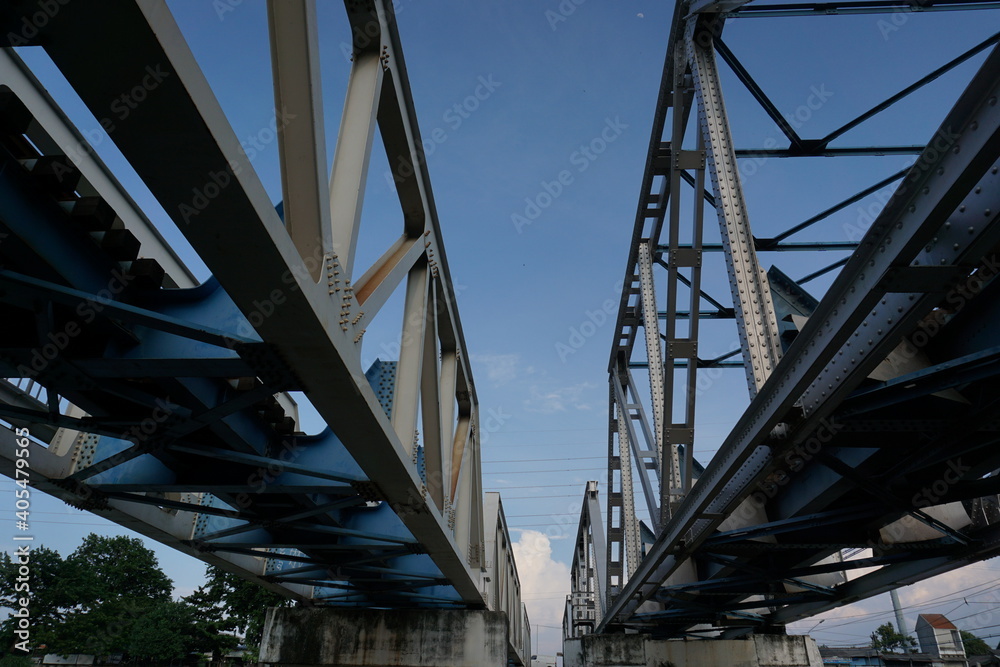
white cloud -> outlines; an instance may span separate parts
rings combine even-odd
[[[516,354],[502,354],[491,353],[487,354],[474,354],[470,356],[471,361],[479,368],[484,369],[487,379],[496,384],[502,384],[515,380],[518,376],[520,357]],[[530,374],[533,369],[529,368],[525,371]]]
[[[542,390],[536,385],[531,386],[529,398],[525,402],[526,411],[548,414],[570,410],[587,411],[592,410],[593,406],[589,403],[585,394],[597,386],[593,383],[585,382],[576,385],[554,389]]]
[[[532,647],[542,654],[553,655],[561,649],[561,628],[566,596],[569,592],[570,578],[568,564],[552,560],[552,550],[549,537],[539,531],[523,529],[518,541],[512,544],[522,592],[522,598],[527,608],[532,634]]]

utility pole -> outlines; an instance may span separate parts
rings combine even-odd
[[[892,603],[894,609],[897,628],[897,632],[898,632],[905,637],[907,634],[905,623],[900,602],[896,588],[890,591]]]

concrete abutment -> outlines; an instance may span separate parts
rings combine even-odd
[[[564,641],[564,667],[822,667],[823,662],[814,639],[807,636],[758,635],[742,639],[658,640],[639,634],[610,634],[606,635],[589,635]]]
[[[321,607],[269,608],[264,630],[260,655],[260,662],[285,667],[313,667],[326,666],[351,667],[389,666],[398,667],[505,667],[508,663],[508,622],[504,612],[469,610],[380,610]]]

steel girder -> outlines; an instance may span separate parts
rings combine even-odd
[[[3,51],[5,158],[12,162],[5,174],[5,249],[20,259],[6,262],[4,304],[26,322],[5,341],[6,376],[29,377],[46,388],[41,403],[4,407],[6,420],[79,430],[78,453],[94,432],[110,457],[70,473],[65,461],[39,445],[53,492],[78,503],[70,484],[89,493],[91,506],[113,508],[111,516],[154,537],[300,598],[312,596],[296,579],[329,590],[330,574],[317,577],[315,567],[338,568],[344,560],[327,556],[363,537],[366,528],[332,524],[320,540],[301,532],[273,536],[225,521],[235,494],[248,485],[243,470],[277,464],[286,478],[252,498],[252,511],[234,510],[249,523],[283,521],[287,513],[318,526],[337,513],[380,514],[402,546],[427,564],[407,571],[384,567],[389,558],[411,558],[396,548],[374,552],[375,585],[356,573],[333,578],[349,590],[316,595],[340,603],[403,604],[485,606],[481,583],[484,534],[475,393],[393,14],[386,2],[345,3],[357,42],[331,181],[327,187],[314,2],[269,2],[276,113],[290,120],[278,133],[284,202],[275,212],[164,2],[142,0],[121,4],[86,2],[68,4],[26,43],[40,44],[97,118],[104,116],[103,104],[144,76],[147,62],[159,66],[158,89],[108,133],[214,275],[210,283],[199,286],[9,49]],[[371,268],[353,266],[367,168],[376,124],[389,156],[414,167],[394,172],[404,222],[400,237]],[[343,470],[312,470],[309,465],[275,461],[283,434],[296,439],[291,403],[282,391],[303,390],[331,428],[338,446],[309,443],[308,450],[342,446]],[[402,352],[394,379],[371,386],[360,364],[365,327],[398,288],[406,291]],[[74,326],[73,343],[31,368],[32,351],[44,349],[46,333],[75,322],[73,312],[82,305],[96,311],[92,320]],[[161,404],[171,417],[141,445],[112,443]],[[0,9],[0,24],[16,25],[32,3],[15,1]],[[197,473],[196,457],[224,466],[233,483]],[[298,543],[303,554],[258,555],[269,538],[276,546]],[[278,561],[304,564],[280,580],[262,564]],[[69,400],[81,414],[60,414],[51,408]],[[184,534],[196,516],[208,517],[197,535]],[[107,289],[117,270],[129,289]],[[225,545],[199,552],[206,536]],[[444,591],[426,596],[427,580]],[[508,613],[516,621],[521,610],[518,602]]]
[[[989,475],[1000,463],[990,446],[996,442],[995,373],[991,351],[999,341],[985,334],[997,316],[990,250],[998,240],[993,185],[998,151],[994,107],[1000,55],[991,54],[928,147],[829,148],[828,143],[998,41],[996,34],[820,140],[805,140],[788,127],[789,148],[768,150],[774,156],[851,155],[921,152],[918,162],[771,238],[754,238],[747,226],[735,226],[741,252],[839,250],[856,252],[794,282],[775,273],[762,282],[759,271],[739,273],[757,292],[782,294],[780,316],[790,314],[795,323],[782,324],[781,344],[786,353],[696,485],[647,550],[634,577],[612,598],[597,631],[630,626],[666,636],[682,636],[698,623],[735,632],[781,623],[887,590],[894,575],[909,583],[996,554],[997,486]],[[667,269],[668,289],[686,253],[724,251],[733,268],[732,246],[660,238],[682,179],[725,221],[741,213],[734,157],[763,154],[755,150],[726,152],[728,135],[711,51],[719,52],[780,128],[783,121],[764,93],[720,39],[723,18],[753,9],[679,3],[670,37],[609,368],[613,378],[621,367],[655,369],[658,364],[633,358],[638,325],[651,319],[641,299],[643,247],[655,247],[654,262]],[[860,243],[789,242],[785,240],[902,178],[895,196]],[[709,154],[721,161],[709,166],[716,192],[709,194],[689,171],[697,165],[695,152],[677,178],[670,175],[673,140],[665,141],[664,128],[685,119],[693,108],[692,91],[708,114],[700,120]],[[711,297],[688,277],[689,291],[716,307],[681,310],[671,301],[656,317],[670,325],[679,319],[736,317],[739,310]],[[797,286],[839,268],[840,276],[819,305]],[[955,455],[970,467],[941,494],[928,492]],[[960,529],[938,519],[948,502],[959,503],[970,522]],[[977,304],[956,315],[946,302],[967,280],[978,288],[960,300]],[[930,327],[940,334],[913,354],[908,338]],[[675,364],[689,368],[723,363],[724,354],[711,361],[681,357]],[[879,570],[846,585],[843,572],[872,566]],[[886,444],[916,434],[920,447],[896,450]],[[841,3],[850,11],[890,11],[873,3]],[[680,95],[691,54],[694,90]],[[610,443],[610,469],[622,464],[615,455],[627,442]],[[718,186],[720,180],[732,193],[728,209]],[[799,451],[818,442],[823,455]],[[872,557],[857,557],[857,549],[875,549]],[[778,342],[777,328],[762,340]],[[751,346],[744,340],[743,353],[752,360]],[[893,530],[911,537],[893,540]],[[928,410],[942,417],[927,422]],[[719,176],[720,163],[732,170]]]
[[[564,616],[564,637],[576,637],[593,632],[598,621],[603,617],[607,602],[608,587],[605,581],[608,572],[606,544],[596,481],[590,481],[587,485],[584,497],[571,570],[571,593],[567,600]]]

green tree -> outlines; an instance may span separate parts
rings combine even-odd
[[[960,632],[965,652],[967,656],[980,655],[990,655],[992,652],[990,647],[985,641],[968,631],[962,630]]]
[[[212,662],[218,662],[224,654],[238,645],[238,637],[233,633],[236,628],[236,620],[226,616],[221,600],[210,593],[206,584],[182,600],[191,608],[194,617],[191,635],[192,649],[200,653],[212,653]]]
[[[914,650],[916,646],[916,641],[912,636],[899,633],[891,623],[885,623],[877,628],[875,632],[871,634],[871,647],[878,652],[906,652],[909,650]]]
[[[155,554],[137,538],[101,536],[91,533],[66,560],[66,577],[63,584],[76,606],[66,617],[52,643],[51,650],[62,653],[84,653],[98,656],[119,653],[131,655],[137,644],[130,639],[137,632],[141,631],[160,606],[170,602],[172,583],[159,567]]]
[[[196,594],[201,605],[212,605],[229,622],[229,628],[243,635],[248,657],[252,661],[256,661],[257,653],[262,637],[266,612],[269,607],[291,606],[290,600],[261,586],[214,566],[208,566],[206,573],[207,583],[186,599],[190,602]]]
[[[97,606],[109,600],[130,599],[151,599],[170,600],[172,582],[161,570],[154,552],[147,548],[140,539],[123,536],[108,537],[91,533],[66,560],[79,566],[73,572],[75,580],[70,584],[76,588],[72,592],[85,607]]]
[[[171,600],[172,583],[160,568],[154,553],[137,538],[100,536],[91,533],[71,555],[64,559],[55,551],[42,546],[30,550],[30,574],[27,582],[18,581],[20,563],[8,554],[0,554],[0,607],[18,609],[20,599],[29,592],[33,646],[46,645],[46,652],[65,654],[80,653],[99,655],[124,654],[127,661],[162,662],[185,658],[190,652],[213,653],[215,658],[238,645],[237,631],[245,636],[249,654],[255,657],[260,642],[267,607],[289,605],[288,599],[212,566],[208,568],[206,584],[180,602]],[[5,649],[13,646],[16,618],[0,622],[0,639]],[[17,589],[26,582],[31,591]]]
[[[133,658],[146,662],[165,662],[183,658],[192,651],[194,643],[193,639],[196,622],[194,608],[183,602],[166,600],[154,603],[146,612],[140,622],[135,622],[127,636],[123,651]]]
[[[12,655],[6,655],[0,659],[0,667],[33,667],[33,664],[28,656]]]
[[[31,617],[31,641],[33,645],[46,644],[51,642],[68,614],[76,606],[73,597],[64,585],[67,578],[71,578],[70,571],[74,566],[67,564],[57,552],[44,546],[39,546],[29,550],[26,565],[18,562],[22,558],[5,553],[0,554],[0,607],[13,610],[20,608],[19,600],[28,597]],[[5,648],[11,647],[15,641],[14,628],[17,620],[10,616],[0,624],[0,643]],[[22,566],[29,572],[24,577]]]

